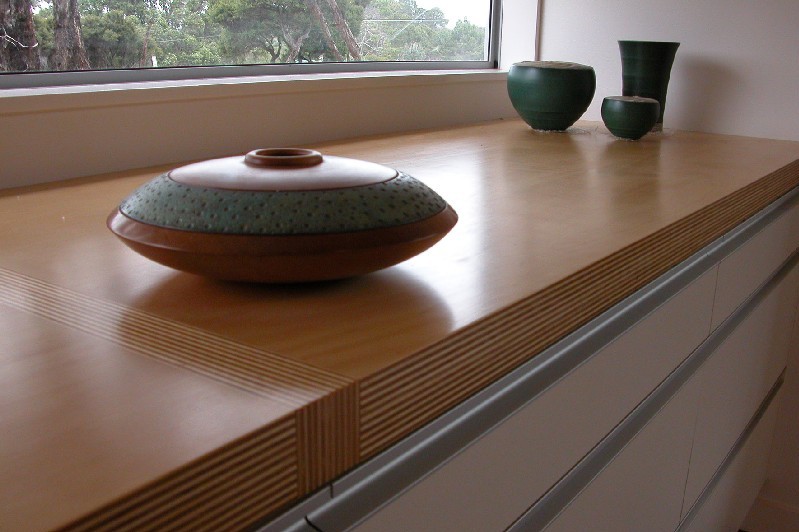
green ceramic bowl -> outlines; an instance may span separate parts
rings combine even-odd
[[[534,130],[566,130],[583,115],[593,98],[596,86],[595,72],[592,67],[575,63],[547,61],[527,61],[513,64],[508,75],[507,88],[510,99],[516,111]]]
[[[660,104],[656,99],[633,96],[611,96],[604,99],[601,109],[601,116],[608,130],[614,135],[621,138],[631,140],[638,140],[651,130],[660,115]]]

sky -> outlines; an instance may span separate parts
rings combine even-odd
[[[444,12],[449,21],[449,26],[452,27],[456,21],[466,18],[473,24],[483,27],[488,26],[490,0],[416,0],[417,5],[426,9],[438,7]]]

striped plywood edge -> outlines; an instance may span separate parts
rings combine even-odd
[[[280,508],[353,466],[357,460],[356,384],[348,379],[191,327],[131,308],[90,297],[10,270],[0,268],[0,306],[5,305],[109,341],[137,354],[187,370],[288,407],[292,413],[181,467],[65,527],[69,530],[237,530]]]
[[[300,495],[297,484],[296,423],[292,415],[239,441],[234,441],[210,455],[139,489],[134,493],[63,528],[70,531],[113,530],[170,530],[240,530],[267,513],[283,506]]]
[[[630,295],[755,214],[799,184],[799,160],[780,169],[626,247],[505,309],[478,321],[446,339],[360,382],[359,408],[360,414],[360,459],[368,458],[435,418]]]

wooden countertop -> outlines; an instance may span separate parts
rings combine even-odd
[[[105,528],[238,528],[288,505],[437,416],[672,267],[799,183],[799,143],[682,132],[648,136],[638,142],[617,141],[596,123],[581,123],[569,133],[537,133],[515,119],[452,129],[371,138],[314,146],[326,153],[374,161],[406,171],[438,191],[459,213],[459,223],[440,244],[401,265],[352,280],[304,286],[263,286],[217,282],[170,270],[140,257],[121,244],[105,227],[105,216],[130,192],[165,169],[136,171],[0,192],[0,517],[0,529]]]

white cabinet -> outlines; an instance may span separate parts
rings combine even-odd
[[[552,348],[554,357],[516,371],[430,426],[332,486],[331,500],[306,514],[309,522],[318,530],[399,531],[491,531],[498,530],[599,531],[736,530],[763,481],[775,406],[762,413],[785,367],[799,291],[799,269],[792,258],[799,241],[799,200],[793,199],[703,252],[601,318],[595,324]],[[577,361],[538,380],[536,372],[572,349]],[[461,430],[483,412],[493,412],[475,431]],[[504,403],[510,391],[521,394],[519,401]],[[419,458],[434,449],[434,462]],[[513,405],[496,409],[498,403]]]
[[[356,529],[360,532],[405,530],[424,531],[479,531],[502,530],[510,524],[574,465],[682,361],[708,335],[716,274],[712,268],[620,337],[609,344],[510,418],[372,516]]]
[[[588,485],[547,528],[547,532],[568,532],[576,530],[591,530],[596,532],[669,531],[676,530],[693,509],[694,513],[684,524],[684,529],[706,532],[737,530],[764,480],[776,406],[772,404],[729,467],[723,466],[779,378],[785,366],[799,283],[799,267],[794,267],[747,313],[735,316],[727,326],[735,328],[709,356],[702,366],[672,399]]]
[[[672,400],[563,511],[548,527],[547,531],[593,530],[600,531],[676,530],[713,531],[737,530],[764,480],[776,406],[771,406],[730,463],[731,452],[752,427],[748,426],[769,394],[786,365],[799,288],[799,267],[793,269],[771,281],[761,296],[751,299],[796,250],[799,231],[797,224],[799,208],[794,207],[760,231],[720,262],[711,328],[726,336],[691,379]],[[686,441],[689,446],[689,461],[685,460]]]
[[[777,401],[775,400],[746,442],[712,492],[693,518],[680,532],[737,532],[765,479],[771,442],[777,415]]]
[[[699,404],[690,473],[686,487],[684,508],[686,513],[694,503],[752,417],[785,366],[787,358],[787,351],[794,316],[799,269],[795,268],[752,312],[719,347],[695,376],[702,384],[702,394]]]
[[[547,532],[573,532],[577,531],[616,532],[641,530],[670,532],[675,530],[680,521],[683,488],[689,465],[694,424],[692,416],[686,414],[694,409],[700,389],[689,381],[658,414],[627,446],[546,529]]]
[[[713,330],[717,327],[763,283],[767,280],[794,251],[799,241],[799,208],[794,207],[752,237],[732,253],[721,261],[719,268],[718,286],[713,314]]]

